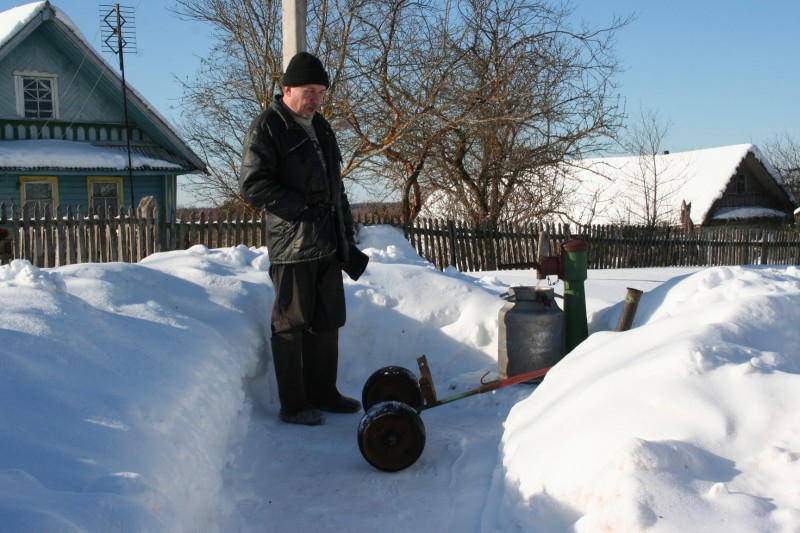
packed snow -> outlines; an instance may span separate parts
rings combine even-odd
[[[541,385],[514,385],[421,411],[428,439],[420,459],[408,468],[392,474],[371,467],[360,455],[356,437],[361,415],[327,415],[325,425],[314,427],[281,424],[269,351],[268,316],[273,295],[266,249],[239,247],[216,249],[196,246],[188,250],[156,254],[137,264],[85,264],[43,270],[19,259],[0,268],[0,410],[0,530],[11,531],[283,532],[288,531],[480,532],[629,531],[800,532],[800,354],[800,272],[796,266],[688,268],[590,271],[586,286],[590,336],[549,371]],[[374,371],[386,365],[401,365],[417,373],[416,357],[426,354],[439,397],[461,393],[497,377],[498,313],[510,286],[539,284],[533,271],[461,273],[451,268],[442,273],[419,257],[398,230],[383,225],[360,228],[359,244],[371,261],[360,281],[345,280],[349,320],[341,332],[340,390],[359,399],[363,384]],[[615,332],[627,286],[644,290],[632,330]]]

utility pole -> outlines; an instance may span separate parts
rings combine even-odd
[[[283,22],[282,31],[283,43],[282,52],[283,70],[285,71],[288,64],[292,57],[299,52],[306,51],[306,30],[307,8],[307,0],[282,0],[282,8]]]

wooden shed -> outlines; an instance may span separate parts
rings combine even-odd
[[[571,162],[564,170],[569,190],[566,217],[572,222],[592,224],[642,225],[657,219],[659,224],[708,226],[729,225],[781,225],[793,222],[797,201],[784,182],[780,174],[765,158],[755,144],[736,145],[674,153],[665,152],[653,155],[595,158]]]

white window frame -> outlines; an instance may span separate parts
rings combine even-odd
[[[58,75],[52,73],[48,73],[37,71],[14,71],[14,79],[15,85],[17,113],[19,117],[26,118],[38,118],[36,117],[25,117],[25,105],[24,86],[23,79],[30,78],[46,79],[50,81],[51,85],[53,112],[53,117],[40,117],[44,119],[59,119],[60,114],[59,109],[58,86]]]

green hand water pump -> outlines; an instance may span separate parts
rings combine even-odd
[[[537,275],[537,279],[545,279],[553,274],[564,282],[564,301],[565,353],[568,353],[588,337],[588,329],[584,283],[588,276],[588,263],[585,243],[579,239],[569,238],[560,244],[558,255],[549,255],[549,247],[547,234],[541,233],[539,241]]]

